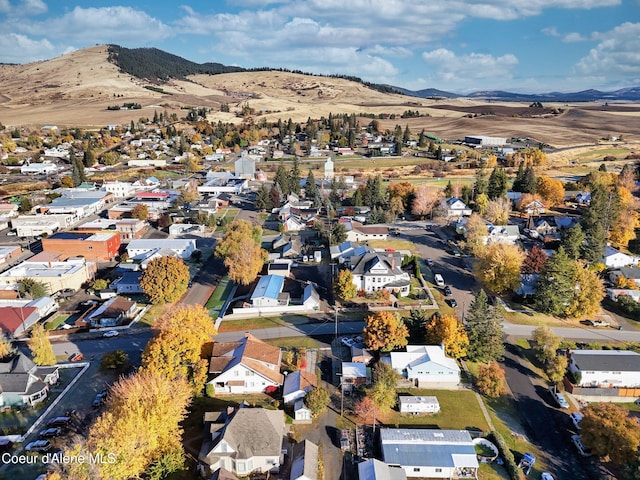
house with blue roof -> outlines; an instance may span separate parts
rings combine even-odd
[[[465,430],[413,429],[403,429],[381,428],[380,433],[381,450],[384,462],[393,467],[400,467],[405,471],[407,478],[463,478],[472,479],[477,478],[479,466],[474,446],[469,432]]]
[[[254,307],[287,306],[289,303],[289,294],[282,292],[284,285],[284,277],[280,275],[267,275],[260,278],[250,298],[250,302]]]

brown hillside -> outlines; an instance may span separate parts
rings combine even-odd
[[[448,139],[462,138],[466,135],[525,136],[559,147],[582,144],[591,144],[603,136],[624,134],[626,141],[640,141],[639,109],[634,107],[606,108],[598,104],[546,105],[542,116],[531,116],[528,104],[487,102],[465,99],[435,101],[405,96],[385,94],[348,80],[302,75],[283,72],[248,72],[217,75],[196,75],[186,80],[172,81],[162,87],[168,94],[157,93],[144,88],[146,82],[119,72],[116,66],[108,62],[107,46],[96,46],[61,56],[51,60],[23,65],[0,65],[0,121],[5,125],[103,126],[112,123],[127,123],[133,119],[152,116],[155,108],[184,115],[184,106],[204,106],[212,109],[210,120],[239,122],[243,119],[235,114],[247,103],[256,113],[254,121],[265,118],[269,121],[289,118],[299,122],[329,114],[356,113],[395,114],[397,119],[380,121],[383,128],[393,129],[396,124],[407,125],[416,133],[422,129]],[[136,102],[143,106],[142,110],[106,111],[108,105],[120,105],[125,102]],[[407,110],[418,111],[425,116],[409,119],[398,118]],[[547,115],[555,106],[565,110],[562,115]],[[230,104],[231,113],[219,112],[222,103]],[[470,113],[484,114],[474,118],[467,118]],[[366,125],[370,120],[362,117],[361,124]]]

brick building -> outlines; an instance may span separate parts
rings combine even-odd
[[[81,256],[90,261],[110,261],[118,254],[121,243],[121,238],[119,232],[109,233],[82,233],[60,232],[42,240],[42,244],[44,252],[52,252],[59,253],[62,259]]]

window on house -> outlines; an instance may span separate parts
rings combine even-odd
[[[437,468],[436,467],[435,472],[438,473],[442,472],[442,469],[441,468]]]
[[[420,468],[418,467],[414,467],[413,470],[415,472],[420,472]]]

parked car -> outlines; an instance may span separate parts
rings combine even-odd
[[[437,286],[442,288],[445,286],[445,282],[444,279],[442,275],[437,273],[437,274],[434,275],[434,280]]]
[[[452,292],[450,287],[449,286],[445,286],[444,290],[444,294],[445,296],[449,296],[452,295]]]
[[[16,236],[17,234],[17,233],[13,231],[10,231],[5,234],[8,236]]]
[[[579,435],[572,435],[571,438],[572,443],[574,444],[580,455],[587,457],[592,455],[591,451],[587,448],[586,448],[582,442],[581,436]]]
[[[458,305],[456,300],[453,298],[451,298],[447,300],[449,304],[452,308],[457,308]]]
[[[58,290],[58,295],[63,298],[68,298],[73,296],[76,292],[76,290],[70,288],[66,288],[59,291]]]
[[[82,353],[75,353],[71,355],[70,360],[72,362],[78,362],[82,360],[84,358]]]
[[[58,437],[64,433],[63,429],[60,427],[53,427],[40,431],[39,436],[39,438],[43,438],[42,439]]]
[[[103,337],[108,338],[114,337],[119,335],[119,332],[115,330],[108,330],[102,334]]]
[[[350,337],[343,337],[341,340],[341,341],[345,346],[352,347],[355,343],[355,341]]]
[[[595,327],[610,327],[610,325],[611,325],[609,321],[600,319],[595,319],[597,320],[588,320],[586,321],[587,325]]]
[[[571,413],[570,416],[572,422],[576,429],[580,432],[581,428],[579,424],[582,419],[583,418],[581,414],[577,413]]]
[[[555,391],[551,389],[551,392],[556,402],[560,407],[564,409],[568,409],[570,406],[564,395],[560,392]]]
[[[541,475],[541,480],[555,480],[555,479],[551,473],[547,472],[543,472]]]
[[[434,263],[432,259],[431,258],[427,258],[426,262],[429,267],[433,267]]]
[[[50,442],[46,440],[37,440],[27,444],[25,447],[25,451],[32,452],[47,452],[51,450],[52,446]]]
[[[71,418],[67,416],[60,416],[50,419],[47,423],[47,427],[68,427],[71,422]]]
[[[103,405],[106,400],[108,393],[108,391],[109,390],[105,389],[96,394],[96,396],[92,404],[93,408],[98,408]]]

